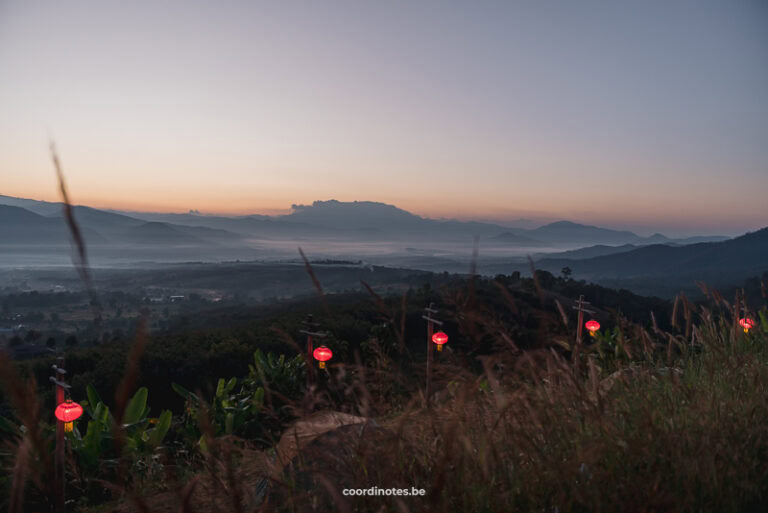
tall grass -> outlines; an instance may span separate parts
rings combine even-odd
[[[699,307],[696,343],[680,346],[657,337],[653,351],[625,365],[605,362],[593,351],[579,373],[566,354],[551,349],[529,352],[500,351],[485,361],[485,371],[478,375],[463,367],[457,355],[446,352],[444,362],[437,366],[438,385],[433,408],[424,409],[422,392],[415,390],[409,402],[394,409],[387,391],[394,381],[414,382],[414,376],[397,376],[397,368],[381,354],[379,362],[364,369],[349,365],[335,369],[325,391],[311,391],[319,407],[339,408],[345,399],[356,413],[373,412],[377,422],[364,430],[338,434],[334,440],[308,446],[287,472],[277,473],[261,460],[254,470],[254,460],[270,456],[247,450],[247,444],[228,437],[213,439],[194,477],[168,485],[165,493],[117,474],[113,489],[121,491],[105,510],[136,511],[197,511],[195,504],[218,505],[220,511],[247,511],[255,505],[251,492],[263,478],[270,482],[270,494],[259,510],[305,511],[765,511],[768,502],[768,338],[762,329],[734,335],[728,315]],[[16,511],[26,511],[21,504],[25,483],[43,487],[48,450],[31,429],[19,442],[12,488]],[[373,488],[425,488],[426,497],[348,497],[341,494],[343,488]],[[19,413],[34,422],[36,412],[24,405]],[[168,476],[178,463],[166,462]]]
[[[702,308],[696,344],[680,347],[672,343],[620,369],[608,369],[596,355],[587,356],[586,369],[581,374],[563,354],[549,350],[515,356],[508,352],[495,354],[480,377],[451,366],[437,405],[433,410],[418,409],[381,420],[392,435],[351,440],[356,453],[343,468],[336,463],[336,454],[314,455],[313,466],[330,473],[337,487],[425,487],[426,498],[384,499],[380,497],[351,498],[326,496],[328,510],[375,511],[382,509],[396,511],[767,511],[768,505],[768,338],[763,331],[733,336],[729,320]],[[293,495],[292,502],[277,508],[300,512],[318,501],[322,486]],[[671,361],[667,361],[669,347],[673,347]],[[316,463],[324,457],[330,460],[324,465]]]

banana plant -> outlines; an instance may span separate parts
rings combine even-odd
[[[93,387],[88,384],[86,391],[88,399],[81,403],[86,413],[90,417],[84,434],[76,427],[70,435],[72,442],[72,450],[81,468],[87,472],[96,471],[100,463],[115,464],[120,455],[116,454],[114,440],[115,430],[120,429],[123,442],[123,455],[138,455],[151,453],[156,448],[161,445],[169,430],[172,422],[172,413],[168,410],[164,410],[157,419],[148,417],[150,410],[147,405],[148,391],[146,387],[140,388],[129,401],[125,409],[121,425],[117,426],[108,406],[103,402]]]
[[[259,386],[266,387],[280,397],[290,399],[296,398],[300,395],[305,378],[306,364],[302,355],[298,355],[292,358],[288,358],[284,355],[276,357],[274,353],[265,354],[260,350],[256,350],[254,354],[254,364],[249,366],[249,373],[248,380]]]
[[[175,383],[171,384],[175,392],[185,399],[185,429],[189,437],[201,437],[199,426],[199,413],[205,411],[215,436],[224,435],[234,435],[244,437],[255,437],[264,434],[271,424],[264,408],[265,392],[267,386],[272,395],[272,408],[278,402],[278,409],[285,405],[285,401],[295,398],[301,391],[305,367],[302,355],[291,358],[257,350],[254,354],[254,363],[249,366],[250,371],[248,376],[240,380],[236,378],[218,380],[214,396],[209,400],[204,400],[196,394]],[[200,438],[202,444],[204,439]]]
[[[260,387],[251,388],[245,381],[238,386],[237,377],[226,380],[222,378],[218,380],[215,393],[211,401],[206,403],[196,394],[189,391],[180,385],[173,383],[172,388],[186,400],[185,417],[188,432],[199,434],[198,424],[198,417],[201,411],[207,411],[214,435],[248,435],[258,423],[258,417],[263,407],[264,395],[264,389]]]

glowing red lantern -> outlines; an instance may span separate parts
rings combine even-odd
[[[320,346],[314,350],[313,353],[314,358],[319,361],[319,368],[325,368],[326,366],[325,362],[331,359],[333,355],[331,350],[325,346]]]
[[[744,329],[744,333],[748,333],[749,329],[753,328],[755,324],[753,320],[749,317],[745,317],[740,319],[739,323],[742,327]]]
[[[596,332],[600,329],[600,323],[595,320],[588,320],[590,321],[586,322],[585,326],[590,333],[590,336],[594,337]]]
[[[448,343],[448,335],[441,331],[436,332],[438,333],[433,334],[432,339],[433,343],[437,344],[437,350],[442,352],[443,344]]]
[[[73,429],[73,422],[83,415],[83,409],[79,404],[74,402],[70,399],[67,399],[66,401],[58,405],[55,410],[55,416],[59,421],[64,422],[65,431],[70,433]]]

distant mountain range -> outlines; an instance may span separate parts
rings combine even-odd
[[[672,239],[658,233],[654,234],[649,237],[642,237],[630,231],[609,229],[566,221],[557,221],[534,229],[524,230],[512,230],[506,233],[511,236],[524,237],[524,240],[548,244],[565,244],[576,245],[586,243],[600,245],[616,245],[637,244],[641,245],[654,244],[686,244],[707,241],[712,242],[726,240],[730,237],[723,236],[704,236]]]
[[[570,267],[574,277],[616,287],[626,287],[638,292],[659,294],[676,292],[682,283],[690,287],[697,281],[717,286],[741,283],[746,279],[768,272],[768,227],[729,240],[717,242],[706,242],[675,246],[659,244],[630,248],[624,246],[616,251],[578,260],[561,255],[542,258],[535,263],[538,268],[557,273],[564,267]],[[601,250],[594,247],[570,252],[584,256]]]
[[[125,212],[125,214],[149,220],[191,225],[216,227],[257,237],[320,237],[348,237],[358,240],[415,240],[466,241],[478,236],[490,242],[529,247],[559,245],[600,244],[650,244],[655,243],[686,244],[694,240],[668,238],[658,233],[650,237],[643,237],[628,231],[614,230],[564,221],[557,222],[533,229],[512,228],[493,223],[451,220],[440,220],[425,218],[388,204],[366,201],[344,202],[331,200],[317,201],[310,205],[293,205],[293,213],[280,216],[264,216],[256,215],[235,217],[203,216],[196,214],[154,214]],[[695,242],[727,240],[726,236],[706,236],[694,238]]]
[[[573,277],[647,294],[670,295],[698,280],[715,285],[734,285],[768,270],[768,228],[731,239],[724,237],[694,237],[674,240],[658,233],[646,238],[631,232],[561,221],[530,229],[506,227],[499,224],[423,218],[391,205],[372,202],[341,202],[332,200],[294,206],[291,214],[280,216],[226,216],[108,211],[82,206],[72,207],[86,242],[105,266],[117,261],[126,262],[159,259],[163,261],[217,261],[229,259],[267,259],[296,258],[296,247],[314,243],[314,253],[361,259],[370,248],[384,248],[376,263],[433,270],[465,269],[466,249],[476,235],[481,238],[481,250],[491,255],[479,266],[499,272],[527,271],[524,255],[533,253],[536,267],[558,274],[563,267],[571,267]],[[64,252],[45,249],[69,244],[70,239],[61,204],[0,196],[0,262],[40,262]],[[544,253],[559,248],[567,251]]]
[[[222,230],[157,222],[151,222],[122,215],[81,206],[75,206],[73,211],[86,243],[90,245],[114,245],[187,246],[230,244],[240,243],[242,236]],[[70,238],[69,231],[61,211],[46,216],[21,207],[0,204],[0,245],[35,245],[39,246],[68,244]]]
[[[45,217],[20,207],[0,205],[0,244],[54,245],[67,243],[69,239],[69,234],[62,219]],[[89,242],[100,243],[104,240],[99,234],[84,228],[83,235]]]
[[[74,207],[75,216],[84,231],[86,240],[91,244],[190,245],[238,245],[249,239],[345,239],[364,242],[377,241],[414,241],[467,242],[478,236],[487,244],[505,245],[528,248],[562,246],[569,247],[598,244],[616,246],[630,244],[639,245],[656,243],[685,244],[692,241],[684,239],[671,239],[659,234],[649,237],[642,237],[630,231],[614,230],[564,221],[555,222],[533,229],[511,228],[492,223],[424,218],[388,204],[366,201],[344,202],[331,200],[317,201],[310,205],[293,205],[292,213],[280,216],[251,215],[230,217],[205,215],[106,211],[83,206]],[[62,204],[4,196],[0,196],[0,204],[6,205],[0,213],[2,243],[9,244],[59,242],[67,239],[66,231],[53,235],[63,225]],[[695,240],[724,240],[728,237],[703,237]]]

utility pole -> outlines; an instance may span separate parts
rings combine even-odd
[[[430,303],[430,305],[424,309],[425,314],[421,317],[427,321],[427,352],[426,375],[426,404],[427,408],[430,408],[431,400],[431,365],[433,348],[432,347],[432,338],[435,324],[442,326],[442,322],[433,317],[433,315],[438,313],[438,310],[434,309],[434,303]]]
[[[746,296],[742,288],[741,295],[741,300],[742,318],[748,318],[748,309],[746,300]]]
[[[64,422],[57,419],[56,426],[55,462],[54,485],[54,497],[55,513],[65,513],[65,442],[64,433],[65,429]],[[54,385],[55,389],[56,407],[65,401],[65,392],[71,387],[63,381],[66,374],[64,367],[64,356],[58,356],[55,364],[51,366],[55,374],[49,378]]]
[[[572,307],[578,311],[576,346],[572,356],[578,370],[580,359],[580,352],[582,344],[583,316],[584,312],[594,314],[595,312],[584,307],[590,303],[584,300],[584,296],[580,295],[577,305]]]
[[[743,329],[743,333],[746,334],[753,325],[746,326],[748,325],[741,324],[741,320],[742,320],[746,323],[750,322],[751,320],[748,314],[748,309],[746,300],[746,296],[742,288],[740,295],[741,301],[740,300],[741,308],[741,319],[739,322],[739,323]]]
[[[307,387],[309,388],[314,382],[314,376],[315,370],[312,364],[313,354],[313,337],[321,339],[326,337],[329,334],[319,331],[320,325],[319,323],[314,322],[312,314],[308,314],[302,324],[305,328],[299,331],[307,336],[306,351],[307,375]]]

